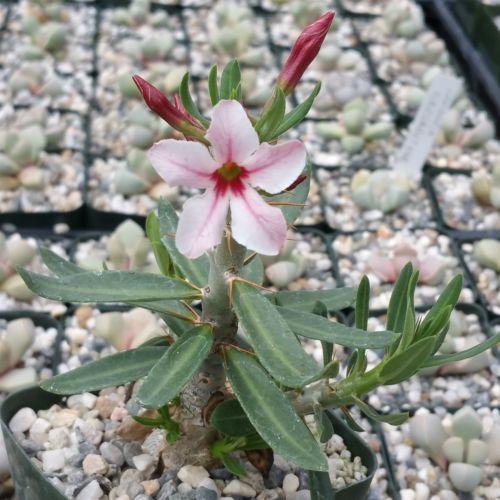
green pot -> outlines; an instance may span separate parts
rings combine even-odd
[[[31,461],[29,457],[16,440],[8,426],[9,421],[19,409],[27,406],[36,411],[47,408],[61,401],[62,397],[44,391],[36,385],[10,394],[4,401],[0,409],[0,419],[6,447],[11,467],[11,471],[17,500],[38,500],[42,499],[59,500],[68,500],[65,496],[55,487]]]
[[[369,492],[371,483],[378,465],[375,454],[372,450],[359,436],[357,432],[352,430],[336,413],[330,412],[326,412],[333,426],[335,433],[342,437],[344,443],[353,456],[359,456],[363,465],[367,468],[367,477],[361,481],[337,490],[332,489],[328,473],[324,472],[317,472],[309,471],[310,486],[311,494],[311,500],[362,500],[366,498]]]
[[[9,421],[19,409],[27,406],[36,411],[47,408],[62,401],[62,397],[42,390],[37,385],[19,391],[8,396],[4,401],[0,409],[0,419],[4,438],[10,462],[16,494],[16,500],[38,500],[42,499],[63,500],[68,500],[31,461],[29,457],[16,440],[8,426]],[[342,419],[332,412],[328,414],[333,425],[335,433],[341,436],[353,456],[359,456],[362,462],[367,468],[367,478],[359,482],[348,486],[339,490],[333,491],[327,473],[309,472],[312,500],[363,500],[367,495],[378,464],[374,453],[360,437],[344,423]]]

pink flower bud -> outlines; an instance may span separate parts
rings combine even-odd
[[[329,29],[335,15],[334,11],[328,11],[314,22],[305,28],[296,41],[278,77],[277,84],[285,94],[289,94],[297,84],[305,71],[317,55]]]
[[[179,100],[174,100],[175,104],[172,104],[164,94],[154,86],[139,76],[134,74],[133,79],[140,91],[144,100],[150,109],[174,128],[186,135],[198,138],[202,138],[205,131],[197,124],[196,120],[187,113]]]

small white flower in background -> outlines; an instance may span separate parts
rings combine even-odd
[[[265,255],[276,255],[286,241],[287,225],[280,209],[267,204],[254,188],[259,188],[271,194],[280,193],[294,182],[304,169],[306,158],[305,146],[298,140],[287,141],[277,145],[259,144],[259,138],[241,104],[234,100],[222,100],[214,107],[211,124],[205,136],[211,143],[210,149],[198,142],[169,139],[160,141],[152,147],[149,154],[152,164],[160,176],[170,185],[180,185],[206,189],[203,194],[195,196],[187,201],[180,216],[176,236],[176,244],[180,252],[191,258],[195,258],[219,244],[222,238],[229,209],[231,216],[231,234],[236,241],[249,249]]]

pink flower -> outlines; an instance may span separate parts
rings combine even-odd
[[[191,258],[196,258],[220,243],[230,207],[232,236],[237,242],[256,252],[268,255],[276,255],[286,240],[287,224],[280,209],[267,204],[254,188],[260,188],[271,194],[280,193],[297,178],[305,166],[306,154],[304,145],[298,140],[288,141],[277,145],[259,144],[259,138],[241,104],[234,100],[221,100],[213,109],[212,122],[205,136],[211,143],[210,149],[199,143],[169,139],[160,141],[151,148],[149,157],[158,174],[170,185],[181,185],[205,189],[204,193],[193,197],[186,202],[181,213],[176,234],[176,244],[180,252]]]
[[[277,82],[278,86],[282,89],[285,94],[290,93],[297,84],[305,71],[317,55],[329,29],[335,15],[333,11],[328,11],[314,22],[305,28],[296,41],[278,77]]]

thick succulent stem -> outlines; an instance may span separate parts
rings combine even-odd
[[[232,240],[224,241],[210,254],[210,266],[208,283],[203,292],[202,305],[202,319],[213,324],[214,347],[221,343],[229,342],[235,337],[237,330],[237,320],[230,303],[230,279],[239,274],[243,265],[246,249]],[[182,394],[182,406],[201,424],[201,415],[211,396],[218,391],[223,391],[225,386],[225,376],[223,368],[222,359],[219,354],[213,353],[205,362],[197,376],[185,389]]]

